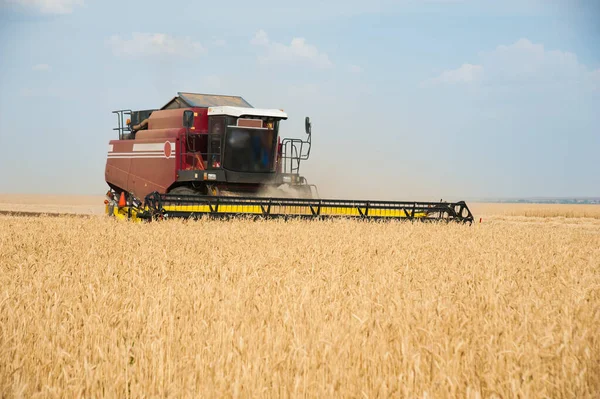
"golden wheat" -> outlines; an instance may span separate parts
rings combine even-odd
[[[0,217],[0,396],[31,397],[139,397],[144,396],[193,397],[356,396],[503,397],[598,397],[600,385],[600,222],[592,219],[578,224],[511,223],[500,219],[471,226],[410,223],[364,223],[353,221],[174,221],[145,224],[119,222],[99,217]]]
[[[600,205],[590,204],[579,204],[575,205],[565,204],[523,204],[481,203],[470,203],[469,207],[476,216],[518,216],[533,217],[548,218],[552,217],[557,218],[587,218],[600,219]]]

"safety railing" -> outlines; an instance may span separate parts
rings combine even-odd
[[[282,172],[284,173],[299,174],[300,164],[302,160],[306,160],[310,157],[311,141],[311,134],[306,141],[301,139],[293,138],[286,138],[282,140],[282,154],[281,158],[282,166]]]
[[[117,115],[117,127],[112,129],[118,133],[119,140],[129,139],[132,133],[129,125],[126,123],[127,119],[131,120],[132,110],[126,109],[128,110],[121,110],[113,111],[112,113]]]

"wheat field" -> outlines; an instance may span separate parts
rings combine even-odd
[[[473,203],[469,205],[472,211],[479,216],[491,216],[495,218],[506,216],[516,216],[546,218],[565,218],[569,219],[576,218],[587,218],[600,219],[600,205],[586,204],[571,205],[567,204],[529,204],[507,203]]]
[[[0,396],[7,397],[506,397],[599,397],[600,383],[600,220],[593,218],[512,216],[500,213],[472,226],[391,222],[377,223],[343,220],[319,221],[173,221],[136,224],[95,216],[30,217],[0,216]]]

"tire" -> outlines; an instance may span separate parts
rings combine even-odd
[[[192,188],[184,186],[174,188],[167,194],[180,195],[185,196],[190,195],[199,196],[197,195],[202,195],[202,193]]]

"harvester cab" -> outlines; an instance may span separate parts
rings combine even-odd
[[[300,173],[300,163],[310,157],[312,138],[312,124],[307,116],[304,124],[306,139],[280,138],[280,124],[289,117],[282,109],[255,109],[241,97],[187,93],[180,93],[159,109],[114,111],[118,121],[118,140],[109,141],[105,178],[110,190],[107,194],[107,213],[132,217],[211,215],[297,216],[310,217],[347,216],[436,220],[445,218],[472,222],[472,216],[465,203],[433,203],[329,200],[319,199],[317,190]],[[121,206],[123,197],[127,198],[125,207]]]
[[[281,139],[279,133],[280,123],[288,118],[282,109],[255,109],[241,97],[209,95],[189,93],[179,93],[161,109],[113,111],[117,114],[119,139],[110,142],[106,174],[106,180],[115,192],[124,191],[138,198],[143,198],[151,192],[208,195],[262,195],[266,193],[276,193],[281,196],[313,197],[317,191],[299,173],[300,161],[309,158],[306,148],[310,149],[310,142],[296,139]]]

